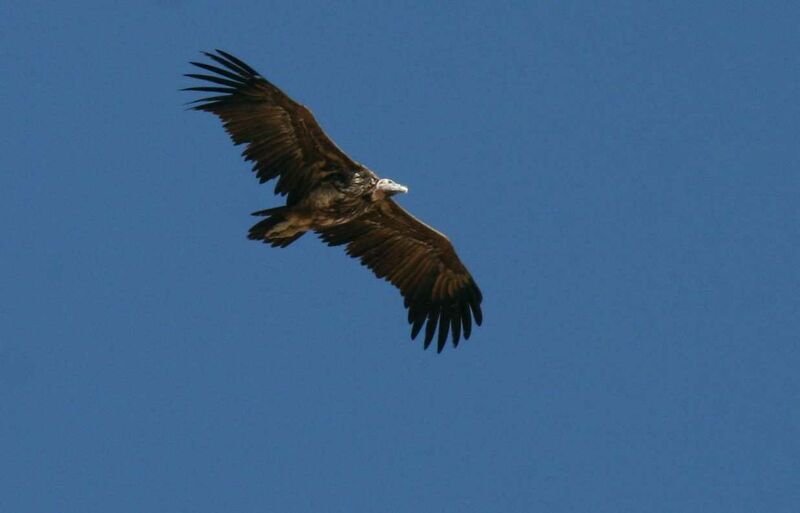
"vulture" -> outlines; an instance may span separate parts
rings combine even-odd
[[[349,256],[356,258],[376,275],[397,287],[403,297],[413,340],[424,329],[424,349],[428,348],[436,337],[437,352],[441,352],[450,336],[453,346],[470,337],[473,321],[478,326],[482,323],[481,291],[446,236],[414,217],[394,201],[394,195],[409,192],[407,187],[378,175],[343,152],[325,133],[308,108],[292,99],[243,61],[223,51],[217,49],[215,53],[203,52],[209,62],[191,62],[202,73],[189,73],[184,76],[202,81],[202,85],[183,89],[212,94],[190,102],[190,109],[210,112],[218,117],[235,145],[244,145],[243,158],[253,163],[253,170],[261,183],[276,179],[275,193],[286,197],[285,205],[258,211],[252,214],[263,218],[250,228],[248,238],[283,249],[309,231],[314,232],[329,246],[344,245]]]

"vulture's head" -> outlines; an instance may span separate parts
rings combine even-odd
[[[389,179],[383,178],[378,181],[376,185],[376,192],[378,192],[380,196],[385,197],[389,197],[399,193],[404,193],[408,192],[408,188]]]

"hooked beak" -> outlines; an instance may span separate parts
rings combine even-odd
[[[408,187],[397,183],[383,183],[379,188],[390,195],[401,193],[408,193]]]

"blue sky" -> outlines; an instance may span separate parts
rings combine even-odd
[[[6,1],[0,21],[0,106],[4,115],[0,161],[0,277],[0,511],[16,512],[420,511],[425,512],[795,512],[800,502],[800,347],[800,151],[799,147],[800,10],[795,3],[686,2],[402,3],[155,2],[130,5]],[[460,347],[438,355],[409,340],[401,296],[337,250],[307,236],[284,251],[246,240],[252,211],[279,204],[270,187],[259,186],[213,116],[184,110],[187,62],[216,46],[238,55],[312,110],[333,139],[357,160],[411,188],[401,204],[450,236],[484,292],[485,325]]]

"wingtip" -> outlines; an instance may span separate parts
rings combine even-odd
[[[429,337],[426,336],[426,337],[423,344],[423,349],[426,350],[430,347],[432,340],[433,336]]]

